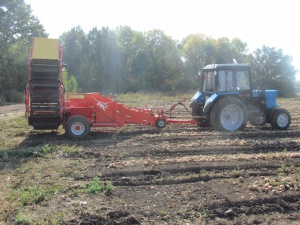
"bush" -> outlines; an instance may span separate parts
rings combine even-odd
[[[2,95],[0,95],[0,106],[2,106],[6,104],[6,100],[4,96]]]
[[[4,103],[4,104],[8,102],[13,103],[19,103],[24,102],[25,98],[25,97],[24,93],[16,91],[17,90],[7,90],[3,92],[2,97],[3,97],[5,102]],[[1,96],[0,98],[0,104],[1,102]]]

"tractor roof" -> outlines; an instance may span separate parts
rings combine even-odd
[[[246,64],[210,64],[208,65],[204,67],[203,66],[203,70],[219,70],[223,69],[228,70],[248,70],[250,69],[250,65]]]

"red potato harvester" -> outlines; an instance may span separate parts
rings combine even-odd
[[[135,124],[162,128],[171,123],[178,124],[197,124],[197,121],[193,119],[177,120],[172,119],[172,111],[178,104],[182,104],[186,99],[184,99],[170,108],[170,117],[167,117],[161,109],[155,111],[148,108],[141,108],[126,106],[117,102],[112,96],[106,97],[99,93],[71,94],[66,94],[66,100],[65,96],[62,78],[62,71],[63,67],[62,58],[62,50],[58,39],[38,38],[34,38],[31,48],[28,66],[29,73],[26,90],[26,114],[28,119],[28,123],[36,130],[40,130],[57,129],[61,124],[65,129],[66,134],[72,138],[79,139],[85,138],[90,132],[91,128],[104,127],[121,127],[127,124]]]

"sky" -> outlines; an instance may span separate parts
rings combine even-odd
[[[299,71],[296,76],[297,80],[300,80],[300,37],[299,26],[300,22],[299,3],[295,0],[178,0],[63,0],[53,0],[49,1],[37,0],[25,0],[25,4],[31,4],[32,14],[36,16],[44,27],[50,38],[58,38],[62,33],[70,30],[74,27],[79,26],[87,33],[94,27],[107,27],[114,29],[119,26],[128,26],[137,31],[148,31],[154,29],[160,29],[168,36],[179,41],[191,34],[200,33],[213,38],[227,37],[230,39],[237,37],[248,44],[248,53],[252,53],[255,49],[260,48],[264,45],[278,49],[282,49],[284,54],[289,55],[293,57],[292,65]]]

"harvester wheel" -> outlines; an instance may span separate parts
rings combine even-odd
[[[166,121],[167,120],[160,118],[156,120],[156,126],[159,128],[164,128],[166,125]]]
[[[211,111],[210,116],[211,126],[212,124],[213,129],[221,131],[227,131],[244,130],[245,127],[247,123],[247,113],[246,108],[243,102],[238,98],[230,96],[226,97],[224,97],[218,101],[216,102]]]
[[[75,139],[84,139],[90,132],[90,125],[85,117],[81,116],[73,116],[68,119],[65,126],[65,131],[68,136]]]
[[[272,125],[273,129],[282,130],[287,130],[289,128],[291,121],[291,116],[289,112],[285,109],[281,108],[276,108],[273,112],[271,116],[271,127]]]
[[[260,113],[256,113],[254,114],[249,116],[249,121],[251,125],[256,126],[264,126],[266,123],[266,115],[263,113],[264,114]]]

